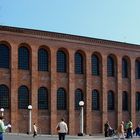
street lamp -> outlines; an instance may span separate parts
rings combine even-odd
[[[78,136],[83,136],[84,135],[83,131],[84,127],[84,115],[83,117],[84,114],[83,109],[84,105],[84,101],[80,101],[79,103],[80,109],[80,133],[78,133]]]
[[[2,108],[0,110],[1,112],[1,116],[4,116],[4,108]]]
[[[32,105],[30,105],[28,106],[29,114],[29,129],[28,127],[29,131],[28,129],[29,135],[32,131]]]

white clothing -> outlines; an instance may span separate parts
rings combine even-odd
[[[60,129],[59,131],[58,129],[58,133],[67,133],[68,132],[68,128],[66,123],[64,121],[60,121],[62,122],[58,123],[57,128],[59,125]]]

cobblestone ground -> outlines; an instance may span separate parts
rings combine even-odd
[[[32,135],[16,134],[4,134],[4,140],[58,140],[58,136],[56,135],[50,136],[52,135],[38,135],[37,137],[33,138]],[[71,136],[67,135],[66,138],[66,140],[118,140],[118,139],[117,137],[113,137],[105,138],[101,135],[99,136]],[[140,140],[140,138],[136,137],[132,137],[134,138],[129,140],[138,140],[138,139]]]

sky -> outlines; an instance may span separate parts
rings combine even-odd
[[[34,29],[49,31],[63,33],[83,36],[102,39],[110,40],[129,43],[136,44],[140,44],[140,0],[0,0],[0,25],[2,25],[18,27]]]

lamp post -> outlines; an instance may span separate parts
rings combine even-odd
[[[4,108],[2,108],[0,110],[1,112],[1,116],[4,116]]]
[[[29,129],[28,127],[29,131],[28,129],[29,135],[32,131],[32,105],[30,105],[28,106],[29,114]]]
[[[84,116],[83,116],[84,114],[83,109],[84,105],[84,101],[80,101],[79,103],[80,109],[80,133],[78,133],[78,136],[83,136],[84,134],[83,129],[84,131]]]

